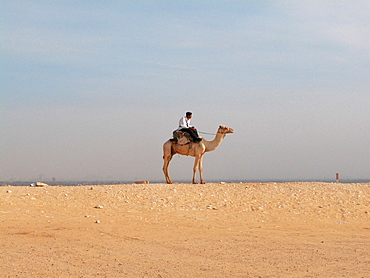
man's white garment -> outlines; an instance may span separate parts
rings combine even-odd
[[[191,119],[186,118],[188,117],[182,117],[179,122],[179,126],[178,130],[181,130],[183,128],[191,128],[192,126],[191,124],[190,126],[190,121]]]

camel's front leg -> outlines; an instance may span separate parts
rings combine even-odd
[[[202,174],[203,170],[202,162],[203,160],[203,155],[202,155],[199,160],[199,170],[200,182],[201,184],[205,184],[204,180],[203,179],[203,172]]]
[[[200,163],[202,159],[202,155],[197,155],[196,157],[195,155],[195,160],[193,170],[193,174],[192,183],[194,184],[198,183],[196,181],[196,173],[198,169],[199,171],[200,167]],[[201,176],[201,171],[200,173],[200,178]],[[202,183],[202,179],[201,177],[201,181]]]

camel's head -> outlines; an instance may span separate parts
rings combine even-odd
[[[220,133],[226,134],[231,133],[233,133],[233,129],[229,127],[222,125],[220,125],[218,131]]]

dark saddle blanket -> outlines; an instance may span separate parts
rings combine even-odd
[[[188,144],[193,141],[192,137],[186,132],[181,131],[177,130],[173,131],[173,138],[169,139],[173,142],[182,145]]]

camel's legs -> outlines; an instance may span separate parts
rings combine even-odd
[[[168,155],[170,156],[164,156],[164,158],[163,171],[166,179],[166,183],[171,184],[172,184],[172,182],[169,175],[169,164],[172,158],[172,155]]]
[[[203,179],[203,172],[202,174],[203,168],[202,163],[203,159],[203,155],[202,155],[199,160],[199,170],[200,182],[201,184],[205,184],[204,180]]]
[[[165,144],[163,147],[163,154],[164,152],[163,159],[164,160],[163,169],[164,175],[166,179],[166,183],[171,184],[172,184],[172,182],[169,175],[169,164],[173,156],[173,155],[171,152],[171,144]]]
[[[198,169],[200,171],[200,167],[202,159],[202,155],[197,155],[196,154],[195,159],[193,170],[193,174],[192,183],[194,184],[198,183],[196,181],[196,173]],[[201,172],[200,173],[201,181],[202,183],[202,179]]]

